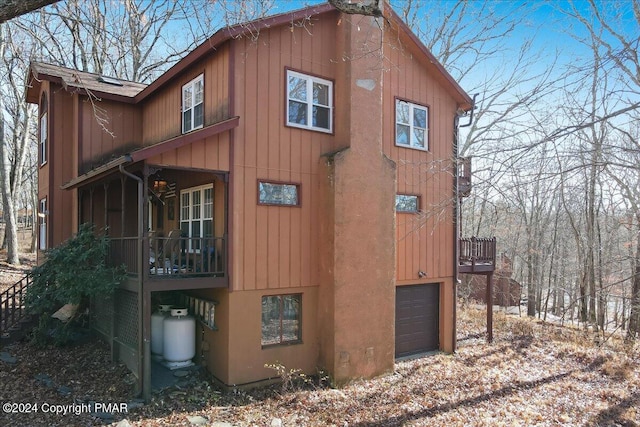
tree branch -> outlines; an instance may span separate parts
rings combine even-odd
[[[380,0],[366,0],[356,3],[352,3],[348,0],[327,0],[331,5],[340,11],[347,14],[354,14],[361,15],[378,17],[382,16],[382,10],[380,7]]]
[[[35,10],[54,3],[60,0],[0,0],[0,23],[2,23],[13,18]]]

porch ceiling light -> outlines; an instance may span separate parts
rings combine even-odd
[[[159,179],[153,181],[153,191],[158,194],[162,194],[166,193],[168,188],[168,184],[166,180]]]

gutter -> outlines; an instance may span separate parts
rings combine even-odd
[[[454,235],[453,254],[454,258],[453,295],[453,315],[452,344],[454,354],[457,347],[457,288],[460,283],[459,274],[459,240],[461,233],[461,203],[458,190],[458,161],[459,155],[458,151],[459,145],[459,128],[471,126],[473,119],[473,113],[475,108],[475,104],[478,93],[474,94],[470,110],[469,121],[462,125],[458,122],[463,115],[456,114],[454,118],[454,130],[453,155],[455,160],[454,165],[454,196],[455,200],[454,205]]]

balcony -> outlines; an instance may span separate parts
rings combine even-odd
[[[143,254],[139,255],[139,239],[135,237],[110,238],[109,265],[124,265],[129,279],[140,280],[139,260],[144,258],[143,275],[142,280],[150,286],[149,291],[180,289],[189,289],[227,286],[228,282],[226,271],[226,239],[222,237],[204,237],[192,238],[171,235],[167,237],[145,238],[141,246]]]
[[[471,183],[471,157],[462,157],[458,159],[458,197],[467,197],[470,195],[472,186]]]
[[[460,273],[479,274],[487,274],[495,271],[496,261],[496,238],[484,238],[473,237],[469,238],[459,238],[459,254],[458,269]]]

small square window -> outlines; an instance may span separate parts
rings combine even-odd
[[[419,213],[419,196],[415,195],[409,195],[397,194],[396,197],[396,202],[395,204],[397,212],[410,213]]]
[[[290,126],[303,128],[325,132],[332,132],[333,88],[333,84],[331,81],[287,70],[287,125]]]
[[[258,198],[259,204],[272,205],[299,206],[299,202],[298,185],[296,184],[273,183],[260,181],[258,184]]]
[[[262,337],[261,342],[262,346],[266,346],[282,344],[291,344],[301,342],[301,294],[295,294],[291,295],[282,295],[266,296],[262,297]]]
[[[423,106],[398,99],[396,99],[396,145],[415,149],[428,150],[428,107]]]

